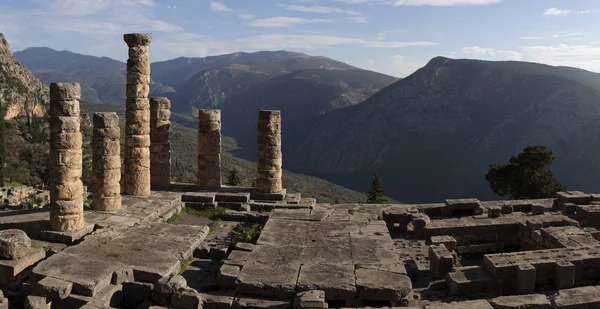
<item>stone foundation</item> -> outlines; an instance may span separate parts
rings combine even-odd
[[[116,113],[95,113],[93,116],[93,127],[92,174],[92,209],[102,211],[118,211],[121,207],[121,185],[120,187],[121,173],[120,140],[119,118]]]
[[[79,102],[81,91],[80,85],[76,83],[52,83],[50,87],[50,110],[49,114],[50,134],[50,212],[50,228],[57,231],[74,231],[84,228],[83,205],[83,185],[81,181],[82,169],[82,136],[80,130],[80,122],[79,117],[80,113]]]

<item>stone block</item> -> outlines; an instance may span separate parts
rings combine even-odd
[[[363,300],[376,301],[388,301],[394,303],[398,303],[403,298],[407,296],[412,290],[412,284],[410,279],[408,276],[392,272],[369,269],[364,269],[360,268],[355,271],[356,277],[356,285],[358,297]]]
[[[257,191],[252,191],[250,197],[250,198],[254,200],[273,201],[281,201],[285,200],[286,196],[286,188],[279,192],[269,193],[268,193]]]
[[[25,232],[21,230],[15,229],[10,229],[6,230],[0,230],[0,257],[2,258],[14,260],[19,259],[23,257],[31,251],[31,240]]]
[[[600,308],[600,291],[596,287],[588,286],[575,288],[560,290],[557,295],[552,301],[552,308],[555,309],[561,308],[562,309],[575,309]]]
[[[417,228],[422,228],[429,224],[430,220],[429,216],[425,215],[427,214],[419,213],[413,213],[412,216],[411,222],[414,227]]]
[[[235,297],[231,306],[231,309],[287,309],[291,308],[291,303],[287,300],[276,300],[260,298],[254,298],[242,296]]]
[[[255,245],[251,243],[237,242],[234,249],[239,251],[243,251],[250,252],[253,250]]]
[[[125,308],[136,308],[140,305],[145,301],[151,297],[154,285],[150,283],[131,282],[127,282],[123,284],[123,304]]]
[[[115,271],[112,276],[111,283],[112,284],[116,285],[120,285],[126,282],[133,282],[134,280],[134,276],[133,269],[125,267]]]
[[[552,309],[551,303],[545,295],[541,294],[532,294],[528,295],[504,296],[490,299],[488,301],[494,309]]]
[[[154,289],[151,296],[152,300],[159,304],[167,306],[171,304],[172,297],[177,290],[183,288],[187,286],[187,280],[180,275],[176,275],[172,277],[163,277],[154,285]]]
[[[238,277],[236,284],[236,292],[242,294],[258,296],[279,299],[287,299],[295,296],[296,285],[300,268],[300,263],[291,262],[284,264],[271,264],[256,262],[247,262]]]
[[[452,255],[445,246],[446,245],[440,244],[442,245],[431,245],[429,248],[428,255],[430,264],[430,268],[433,273],[435,278],[440,279],[445,278],[447,273],[452,271],[454,266],[454,259]]]
[[[232,265],[225,264],[221,266],[217,279],[217,284],[222,288],[227,289],[231,289],[235,287],[235,283],[238,276],[240,272],[240,267]]]
[[[562,260],[558,260],[555,265],[555,274],[554,281],[556,290],[566,289],[574,287],[575,273],[575,265],[568,261]]]
[[[470,300],[468,301],[457,301],[448,303],[442,302],[433,304],[429,304],[425,305],[424,309],[494,309],[487,300]]]
[[[224,202],[243,203],[247,203],[250,199],[250,193],[217,193],[215,196],[215,201],[218,202]]]
[[[573,203],[564,203],[562,206],[562,210],[564,215],[571,215],[576,213],[577,207],[579,206]]]
[[[500,216],[502,212],[502,208],[499,206],[492,206],[488,208],[488,217],[491,218],[496,218],[500,217]]]
[[[298,278],[297,291],[304,291],[319,290],[324,291],[324,296],[326,300],[350,300],[356,298],[356,289],[355,282],[354,265],[350,264],[323,264],[309,263],[301,266],[300,273]]]
[[[320,290],[311,290],[309,291],[305,291],[297,293],[294,299],[293,304],[293,309],[327,309],[328,305],[325,301],[325,292]]]
[[[532,214],[535,215],[543,215],[545,211],[545,207],[543,205],[537,204],[533,204],[532,207]]]
[[[232,307],[233,299],[234,301],[233,293],[229,292],[210,292],[206,293],[200,293],[203,300],[203,309],[228,309]]]
[[[46,296],[49,300],[63,299],[67,298],[70,294],[73,287],[73,283],[59,279],[54,278],[50,277],[45,277],[36,283],[34,289],[38,290],[42,295]]]
[[[433,236],[430,238],[432,246],[433,245],[439,245],[443,244],[449,251],[453,251],[457,248],[457,243],[456,239],[452,236],[446,235],[442,235],[438,236]]]
[[[514,210],[513,211],[513,206],[509,204],[504,204],[506,205],[502,205],[501,212],[503,214],[509,214],[513,212]]]
[[[184,287],[177,290],[173,295],[171,301],[172,307],[184,309],[202,309],[203,301],[201,296],[198,292],[193,289],[188,287]]]
[[[526,223],[527,227],[532,230],[538,230],[542,228],[543,228],[543,222],[537,219],[530,219],[526,221]]]
[[[445,202],[446,206],[450,211],[461,210],[474,210],[481,207],[480,201],[477,199],[470,198],[468,199],[447,199]]]
[[[22,258],[15,260],[0,260],[0,285],[6,285],[10,279],[14,277],[20,273],[25,269],[31,266],[46,257],[45,251],[43,248],[39,248],[32,247]]]
[[[51,307],[51,302],[48,302],[46,298],[42,296],[36,296],[30,295],[26,297],[24,304],[24,308],[27,309],[50,309]]]
[[[522,264],[517,266],[516,283],[516,290],[517,294],[530,294],[534,292],[536,280],[536,269],[533,265],[529,264]]]

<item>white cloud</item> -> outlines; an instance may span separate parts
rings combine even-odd
[[[523,40],[538,40],[542,39],[541,37],[537,36],[525,36],[520,38]]]
[[[594,12],[595,12],[595,10],[591,10],[587,9],[589,10],[583,10],[576,13],[579,14],[588,14]]]
[[[475,57],[481,59],[486,59],[495,60],[495,58],[499,58],[503,60],[519,60],[522,58],[522,54],[518,51],[506,50],[500,50],[493,48],[484,48],[477,46],[472,46],[470,47],[465,47],[461,49],[462,53],[471,57]]]
[[[348,20],[358,23],[366,23],[368,22],[368,18],[363,16],[352,16],[354,17],[349,17]]]
[[[393,56],[382,58],[376,60],[372,59],[368,59],[364,68],[368,70],[375,71],[392,76],[397,77],[403,78],[413,73],[417,70],[421,68],[426,64],[428,60],[424,59],[403,56],[401,55],[393,55]]]
[[[319,35],[296,35],[271,34],[267,35],[263,35],[250,37],[236,40],[237,43],[248,48],[256,50],[275,49],[323,49],[336,46],[351,45],[356,45],[368,48],[393,48],[416,47],[426,47],[435,45],[435,43],[425,41],[407,42],[385,41],[373,41],[361,39],[335,36]]]
[[[50,14],[64,16],[77,16],[82,17],[96,14],[104,11],[110,8],[121,7],[131,7],[152,6],[156,5],[153,0],[54,0],[51,5],[51,10]]]
[[[286,10],[303,12],[316,13],[326,14],[335,13],[353,15],[361,15],[361,13],[352,10],[348,10],[334,7],[318,6],[313,6],[293,5],[280,5]]]
[[[232,9],[228,7],[223,3],[221,2],[211,2],[209,6],[210,9],[215,12],[228,12],[232,11]]]
[[[450,6],[471,5],[486,5],[499,3],[503,0],[398,0],[393,3],[396,6]]]
[[[248,13],[239,13],[238,16],[239,18],[244,19],[251,19],[255,18],[255,15]]]
[[[177,8],[176,5],[167,5],[165,6],[169,9],[176,9]]]
[[[546,10],[542,15],[547,16],[566,16],[570,14],[572,12],[569,10],[561,10],[557,8],[550,8]]]
[[[309,19],[294,17],[273,17],[269,18],[259,19],[253,21],[248,24],[253,27],[266,28],[275,28],[290,27],[297,24],[323,23],[327,23],[331,21],[324,19]]]
[[[554,39],[568,37],[578,37],[583,35],[583,33],[579,32],[561,31],[562,32],[557,32],[551,35],[552,38]]]

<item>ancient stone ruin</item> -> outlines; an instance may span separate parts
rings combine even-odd
[[[120,187],[121,163],[117,114],[113,113],[94,114],[92,207],[84,211],[81,179],[81,135],[79,131],[79,85],[70,83],[52,84],[49,116],[51,173],[50,210],[43,208],[3,212],[0,218],[0,308],[79,308],[253,308],[283,308],[306,309],[388,307],[443,309],[503,309],[600,308],[600,195],[573,191],[557,193],[554,198],[533,200],[487,201],[468,198],[429,204],[327,204],[286,190],[282,185],[281,118],[279,111],[258,111],[256,188],[221,186],[221,111],[200,109],[198,119],[198,176],[195,185],[170,182],[169,101],[163,98],[147,98],[150,35],[125,35],[130,51],[124,161],[124,189]]]
[[[148,98],[150,79],[150,70],[149,47],[152,38],[151,34],[125,34],[124,39],[129,48],[129,58],[127,62],[126,112],[124,176],[124,193],[129,195],[144,196],[150,195],[151,184],[150,161],[150,104]]]

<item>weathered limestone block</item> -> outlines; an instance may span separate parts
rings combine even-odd
[[[100,211],[118,211],[121,207],[121,185],[120,187],[121,173],[120,144],[120,136],[118,115],[113,112],[111,113],[95,113],[93,116],[93,137],[92,172],[92,209]]]
[[[161,186],[170,184],[171,172],[171,161],[169,135],[170,123],[170,101],[167,97],[150,98],[150,138],[151,182],[152,185]]]
[[[542,294],[532,294],[528,295],[503,296],[499,297],[488,300],[494,309],[551,309],[552,307],[550,302],[546,296]]]
[[[512,205],[506,204],[504,205],[502,205],[501,212],[503,214],[509,214],[513,212],[514,210]]]
[[[430,268],[436,278],[441,279],[445,278],[446,274],[452,271],[454,266],[454,259],[452,255],[445,246],[446,245],[440,244],[442,245],[433,245],[429,247],[428,255],[430,263]]]
[[[532,214],[535,215],[540,215],[544,214],[545,210],[545,207],[542,205],[537,204],[533,204],[532,207]]]
[[[552,308],[570,309],[571,308],[600,308],[600,292],[597,287],[589,286],[560,290],[557,295],[552,301]]]
[[[434,245],[439,245],[443,244],[449,251],[453,251],[457,248],[457,243],[456,239],[452,236],[448,235],[443,235],[439,236],[432,236],[431,239],[431,244]]]
[[[193,289],[188,287],[184,287],[179,289],[173,294],[171,302],[173,307],[177,308],[188,309],[202,309],[203,301],[201,295],[197,291]]]
[[[123,304],[125,308],[137,308],[141,304],[147,299],[151,297],[154,286],[150,283],[131,282],[127,282],[123,284],[122,292],[123,290]]]
[[[412,284],[410,278],[406,275],[393,272],[360,268],[355,271],[356,275],[356,286],[358,297],[364,300],[377,301],[391,301],[394,305],[398,303],[412,291]]]
[[[129,58],[127,62],[126,117],[125,159],[124,188],[125,194],[140,196],[148,196],[150,192],[151,181],[150,166],[150,110],[148,97],[150,77],[150,63],[148,47],[152,39],[152,34],[124,34],[124,40],[129,48]]]
[[[232,265],[225,264],[221,266],[217,279],[217,284],[222,288],[227,289],[231,289],[235,287],[235,282],[240,272],[240,267]]]
[[[275,193],[283,190],[282,181],[282,164],[281,141],[281,118],[280,111],[270,110],[262,110],[259,112],[257,132],[257,165],[256,188],[258,191],[268,193]]]
[[[81,141],[81,134],[79,130],[79,101],[81,90],[78,83],[52,83],[50,89],[51,95],[49,123],[55,133],[50,133],[50,206],[50,226],[53,230],[62,231],[74,231],[84,227],[83,209],[83,185],[81,181],[82,158]],[[58,131],[62,129],[66,131]]]
[[[173,296],[176,291],[182,288],[187,287],[187,282],[185,278],[180,275],[176,275],[172,277],[164,277],[159,280],[155,286],[152,295],[152,300],[159,304],[167,306],[171,304],[171,300]]]
[[[220,188],[221,184],[221,115],[220,110],[199,110],[198,141],[198,159],[197,186],[206,190],[215,190]]]
[[[558,260],[555,265],[555,287],[557,290],[566,289],[574,287],[575,273],[575,269],[576,269],[574,264],[568,261],[562,260]]]
[[[297,293],[294,299],[293,305],[293,309],[327,309],[328,305],[325,301],[325,292],[320,290],[311,290],[309,291],[305,291]]]
[[[41,296],[36,296],[30,295],[25,299],[24,308],[29,309],[50,309],[51,307],[51,302],[48,302],[46,298]]]
[[[31,240],[25,232],[21,230],[15,229],[9,229],[0,231],[0,257],[2,258],[14,260],[19,259],[24,256],[30,252],[31,244]]]
[[[534,292],[535,285],[536,279],[536,269],[533,265],[529,264],[523,264],[517,266],[516,281],[516,290],[517,294],[530,294]]]
[[[37,283],[38,287],[41,291],[42,295],[44,295],[51,300],[64,299],[68,297],[72,291],[73,283],[66,281],[50,277],[45,277],[38,282]]]
[[[497,206],[493,206],[488,208],[488,217],[491,218],[496,218],[500,217],[502,209],[501,207]]]

